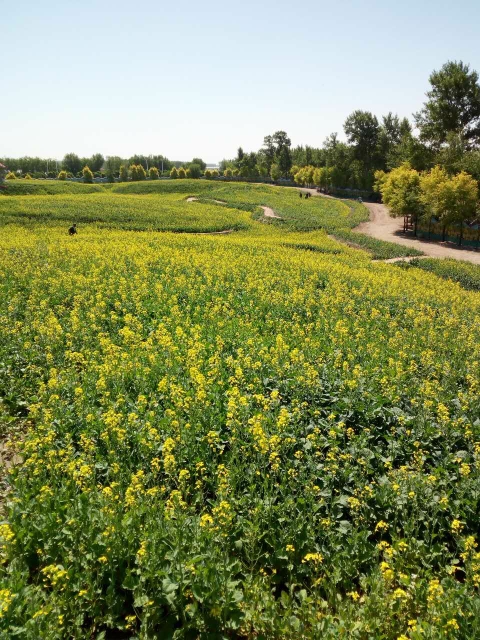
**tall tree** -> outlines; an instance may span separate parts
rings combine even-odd
[[[82,169],[82,161],[79,156],[74,153],[70,153],[65,155],[62,165],[65,170],[75,175]]]
[[[388,163],[388,159],[395,148],[400,142],[402,137],[402,124],[398,116],[390,112],[382,118],[382,123],[379,128],[378,139],[378,144],[379,164],[384,168],[386,168]]]
[[[90,167],[91,171],[96,172],[100,171],[102,169],[104,162],[104,158],[102,154],[98,153],[96,153],[90,158],[88,162],[88,166]]]
[[[268,173],[270,173],[271,165],[273,164],[275,156],[275,145],[273,140],[273,136],[269,135],[264,137],[264,142],[263,147],[259,152],[262,158],[262,162],[266,167]]]
[[[426,93],[428,99],[424,104],[423,109],[415,115],[416,124],[420,131],[420,136],[422,140],[437,148],[446,142],[448,134],[452,132],[461,135],[469,146],[475,146],[480,144],[480,87],[478,73],[462,62],[449,61],[438,71],[434,71],[430,76],[431,90]]]
[[[195,164],[200,166],[201,171],[204,172],[206,168],[207,165],[206,164],[201,158],[193,158],[192,162],[189,164],[191,165]]]
[[[367,171],[369,171],[375,168],[377,159],[377,147],[380,133],[378,119],[370,112],[358,110],[349,115],[344,124],[344,129],[349,143],[353,145],[354,157],[362,163]]]

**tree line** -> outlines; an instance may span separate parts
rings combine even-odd
[[[430,86],[423,108],[413,116],[413,123],[391,112],[379,118],[369,111],[356,110],[347,117],[343,126],[346,142],[339,140],[338,133],[331,133],[320,148],[305,146],[292,147],[289,136],[283,130],[265,137],[263,146],[259,151],[247,153],[240,147],[235,158],[221,161],[220,168],[223,173],[228,169],[235,175],[246,177],[269,176],[273,179],[290,178],[301,184],[314,184],[329,189],[354,189],[371,192],[375,189],[375,172],[380,171],[388,172],[407,163],[414,170],[421,172],[439,165],[450,175],[466,172],[479,182],[480,178],[480,87],[478,73],[463,62],[449,61],[438,71],[434,71],[429,78]]]
[[[0,162],[16,177],[24,177],[28,175],[34,178],[57,178],[60,172],[64,171],[68,177],[82,177],[84,167],[88,167],[93,173],[95,177],[120,178],[120,167],[140,166],[147,172],[153,167],[167,175],[173,166],[180,167],[186,163],[179,161],[172,161],[162,155],[135,155],[129,158],[122,158],[118,156],[109,156],[105,157],[100,153],[94,154],[90,157],[81,157],[74,153],[67,153],[61,161],[51,158],[29,157],[12,158],[6,157],[0,158]],[[198,158],[192,162],[198,162]]]
[[[463,62],[449,61],[430,75],[426,100],[419,112],[413,115],[412,122],[391,112],[379,118],[369,111],[355,110],[344,121],[345,141],[340,140],[337,132],[330,134],[320,148],[304,145],[293,147],[286,131],[278,131],[264,138],[263,146],[257,151],[247,152],[240,146],[235,158],[222,160],[219,168],[220,176],[249,179],[294,180],[299,184],[316,185],[326,190],[358,190],[367,194],[374,192],[377,184],[375,175],[377,171],[389,172],[408,163],[411,170],[424,173],[436,166],[442,167],[450,177],[465,172],[480,183],[480,87],[478,73]],[[114,155],[106,158],[98,153],[89,158],[81,158],[73,153],[68,153],[60,164],[53,160],[36,158],[4,158],[0,160],[13,174],[24,173],[39,178],[41,173],[55,178],[61,169],[68,176],[82,177],[85,166],[96,176],[102,175],[111,180],[138,180],[156,176],[155,169],[173,177],[216,177],[201,159],[195,158],[189,163],[169,160],[163,155],[136,155],[126,160]]]

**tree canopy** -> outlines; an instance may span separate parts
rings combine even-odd
[[[434,146],[438,147],[446,142],[449,133],[460,134],[470,146],[476,146],[480,144],[480,87],[478,73],[462,62],[449,61],[438,71],[434,71],[429,78],[431,89],[427,93],[427,99],[421,111],[415,115],[416,124],[420,131],[420,136],[422,140]]]

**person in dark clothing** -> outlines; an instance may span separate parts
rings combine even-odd
[[[69,235],[73,236],[73,235],[77,234],[77,226],[75,222],[69,229],[68,231]]]
[[[302,198],[303,196],[302,197],[302,192],[299,192],[299,197]]]

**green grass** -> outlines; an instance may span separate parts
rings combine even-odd
[[[416,268],[433,273],[443,279],[459,283],[465,289],[475,291],[480,291],[480,265],[473,264],[468,262],[451,259],[441,259],[428,258],[420,260],[413,260],[408,263],[398,263],[399,267],[406,269]]]
[[[0,195],[7,196],[42,195],[47,195],[82,194],[103,192],[106,185],[98,184],[86,184],[78,182],[61,181],[53,180],[26,180],[9,180],[5,181],[6,190],[0,190]]]
[[[381,260],[399,257],[414,256],[423,255],[421,251],[405,246],[377,239],[349,229],[338,229],[333,232],[334,237],[341,241],[344,241],[353,246],[366,250],[371,254],[373,259]]]

